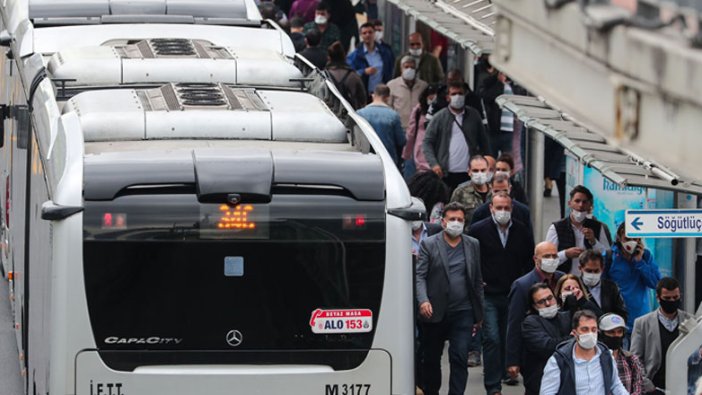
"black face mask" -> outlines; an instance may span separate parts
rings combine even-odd
[[[613,350],[617,350],[622,348],[623,342],[623,337],[614,337],[606,335],[603,334],[603,335],[598,338],[601,342],[605,344],[609,349]]]
[[[678,300],[671,301],[663,300],[659,300],[659,303],[664,312],[668,314],[672,314],[676,312],[680,307],[681,303],[681,299],[676,299]]]

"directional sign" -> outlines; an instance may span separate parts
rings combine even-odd
[[[702,237],[702,210],[671,210],[627,210],[625,217],[625,229],[627,237],[675,238]]]

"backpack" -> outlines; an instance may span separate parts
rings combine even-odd
[[[354,102],[351,97],[350,93],[347,86],[345,85],[345,81],[353,70],[347,69],[345,74],[339,82],[334,77],[334,76],[329,70],[325,70],[329,78],[334,84],[337,89],[345,100],[354,107]]]

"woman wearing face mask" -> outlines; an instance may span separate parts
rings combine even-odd
[[[649,295],[649,289],[655,289],[658,282],[662,277],[658,267],[650,251],[644,247],[642,240],[637,238],[633,239],[625,236],[625,223],[621,223],[617,231],[616,242],[611,251],[605,270],[604,276],[614,281],[619,287],[626,306],[628,310],[627,326],[631,332],[635,319],[652,311]]]
[[[543,371],[547,361],[553,354],[559,344],[569,339],[571,330],[570,315],[565,312],[559,312],[558,304],[555,297],[546,283],[536,283],[529,290],[529,299],[531,303],[528,316],[524,320],[522,327],[523,360],[529,362],[523,364],[521,372],[524,378],[525,395],[538,395],[540,387]]]
[[[571,316],[576,312],[582,310],[589,310],[595,312],[599,312],[600,310],[596,304],[592,302],[586,288],[579,277],[572,274],[568,274],[561,277],[558,281],[556,287],[556,298],[561,307],[561,311],[569,312]]]
[[[611,351],[616,363],[619,376],[622,383],[626,390],[632,395],[639,395],[644,394],[644,369],[639,359],[636,355],[623,350],[623,341],[626,330],[625,321],[620,315],[610,313],[604,315],[600,318],[598,326],[600,331],[599,341],[605,344]]]
[[[403,149],[402,157],[405,161],[414,160],[417,173],[423,173],[431,170],[422,150],[422,144],[425,135],[426,129],[428,109],[435,100],[437,95],[436,87],[432,86],[427,86],[419,96],[419,101],[414,107],[411,112],[406,133],[407,142]]]

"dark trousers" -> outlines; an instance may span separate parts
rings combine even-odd
[[[449,187],[451,195],[458,185],[467,181],[469,181],[469,177],[466,168],[466,172],[458,173],[450,173],[446,174],[443,180],[445,184]]]
[[[448,350],[450,367],[449,388],[448,395],[463,395],[466,388],[468,376],[468,367],[467,363],[468,353],[468,348],[473,328],[474,318],[472,309],[453,312],[448,312],[442,321],[438,323],[422,323],[422,330],[424,354],[423,367],[424,391],[425,395],[438,395],[441,384],[441,359],[445,341],[448,340],[449,344]]]
[[[507,295],[497,294],[485,294],[485,299],[484,320],[482,329],[483,349],[484,377],[484,386],[488,394],[500,393],[502,388],[501,381],[505,376],[506,372],[505,361],[505,352],[506,334],[508,311],[508,299]]]
[[[499,154],[508,154],[512,155],[512,142],[514,134],[511,132],[500,131],[499,133],[489,133],[490,146],[491,152],[487,153],[495,158],[498,158]]]

